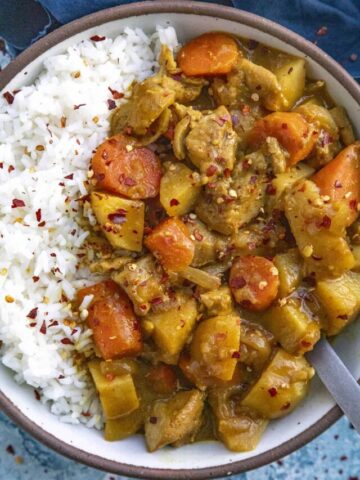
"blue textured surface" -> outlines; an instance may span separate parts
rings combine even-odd
[[[285,458],[270,465],[251,472],[226,478],[240,480],[360,480],[360,438],[353,429],[351,429],[347,420],[343,418],[321,436],[300,450]],[[123,480],[124,477],[104,473],[69,460],[53,452],[33,439],[17,427],[4,415],[0,414],[0,480]]]

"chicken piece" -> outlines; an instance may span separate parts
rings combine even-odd
[[[157,400],[153,405],[148,418],[145,423],[145,435],[148,451],[152,452],[169,444],[176,444],[176,446],[194,441],[197,432],[201,425],[202,413],[204,406],[204,395],[194,388],[193,390],[178,392],[172,397],[166,400]]]
[[[227,243],[227,239],[215,232],[210,231],[203,222],[199,221],[197,218],[193,219],[187,214],[183,219],[184,223],[187,225],[195,246],[195,253],[191,265],[195,267],[201,267],[210,263],[216,262],[220,257],[222,253],[226,248]]]
[[[267,137],[265,147],[270,157],[271,161],[272,169],[275,174],[283,173],[286,171],[288,159],[289,155],[287,151],[282,148],[278,141],[275,137]]]
[[[114,272],[112,275],[113,280],[127,293],[134,306],[134,309],[137,315],[143,316],[147,314],[151,308],[152,304],[160,301],[164,303],[170,300],[167,291],[167,285],[163,278],[164,272],[156,263],[151,255],[146,255],[135,262],[127,263],[122,272]]]
[[[216,110],[209,114],[202,117],[197,124],[191,130],[185,139],[185,143],[189,159],[201,172],[209,177],[213,177],[218,175],[226,169],[232,170],[234,165],[236,152],[238,141],[237,136],[232,126],[231,116],[228,111],[224,106],[220,106]]]
[[[90,271],[94,273],[106,273],[110,271],[116,270],[120,270],[128,263],[133,259],[129,256],[115,256],[107,259],[99,260],[95,261],[90,264]]]
[[[257,175],[254,170],[245,168],[242,163],[238,163],[233,172],[232,177],[222,178],[217,181],[207,185],[205,192],[200,198],[196,210],[198,217],[209,227],[223,234],[228,235],[236,233],[241,226],[249,222],[258,215],[260,209],[263,205],[265,188],[265,174],[257,170]]]

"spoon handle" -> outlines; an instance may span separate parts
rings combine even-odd
[[[322,382],[333,397],[338,405],[347,417],[358,433],[360,434],[360,386],[326,339],[322,338],[316,345],[313,351],[307,353],[307,359],[311,362]]]

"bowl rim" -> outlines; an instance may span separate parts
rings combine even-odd
[[[29,47],[0,72],[0,91],[4,88],[14,77],[39,56],[55,45],[83,31],[115,20],[157,13],[175,13],[203,15],[237,22],[266,32],[300,50],[328,71],[335,79],[339,81],[358,104],[360,104],[360,87],[341,65],[314,44],[283,26],[259,16],[236,8],[207,3],[184,0],[152,0],[122,5],[99,11],[75,20],[55,30]],[[66,443],[51,434],[36,424],[27,416],[0,390],[0,407],[13,421],[42,443],[64,456],[98,469],[131,477],[148,479],[199,480],[220,477],[240,473],[261,467],[287,455],[300,448],[327,429],[343,415],[338,405],[333,407],[315,423],[289,441],[267,451],[250,458],[218,466],[195,469],[164,469],[136,466],[102,458]]]

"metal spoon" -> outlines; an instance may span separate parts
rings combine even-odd
[[[306,356],[315,369],[319,377],[338,405],[347,417],[358,433],[360,434],[360,386],[342,361],[336,353],[326,338],[322,338],[316,345],[313,351],[307,353]]]

